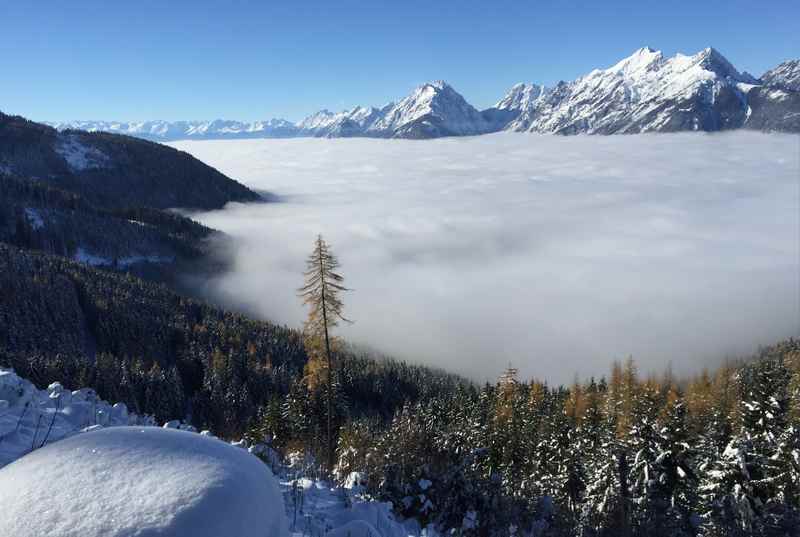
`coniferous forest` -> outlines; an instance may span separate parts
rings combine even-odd
[[[326,472],[328,457],[335,458],[334,476],[341,481],[358,476],[370,497],[391,502],[398,513],[444,527],[463,527],[465,534],[488,535],[519,531],[542,535],[796,535],[800,520],[800,342],[790,340],[691,378],[676,378],[668,371],[655,376],[638,372],[634,359],[614,363],[606,377],[576,381],[572,386],[551,386],[534,379],[521,379],[511,367],[497,382],[481,386],[448,373],[372,355],[336,341],[331,379],[334,454],[327,449],[327,371],[306,334],[214,308],[137,278],[86,267],[52,256],[3,247],[3,296],[14,296],[19,312],[4,300],[0,326],[2,363],[43,387],[58,379],[68,387],[92,386],[103,399],[124,401],[130,408],[163,421],[177,417],[226,437],[266,441],[284,456],[303,454],[311,467]],[[53,313],[52,328],[40,322]],[[87,360],[86,345],[95,353]]]

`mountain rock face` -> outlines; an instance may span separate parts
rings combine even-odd
[[[800,60],[794,60],[785,62],[766,72],[761,78],[761,85],[751,89],[747,94],[748,110],[744,127],[754,129],[772,131],[800,132]]]
[[[164,209],[177,207],[203,209],[220,208],[230,201],[258,201],[259,195],[188,154],[169,147],[132,137],[100,132],[91,133],[77,130],[60,131],[48,126],[0,113],[0,175],[9,175],[36,180],[79,195],[90,203],[106,209],[122,209],[137,207]]]
[[[607,69],[597,69],[571,82],[561,82],[549,88],[533,84],[517,84],[493,107],[479,112],[449,85],[441,81],[423,84],[402,100],[378,108],[361,106],[340,112],[322,110],[294,124],[282,119],[250,123],[217,120],[209,122],[145,122],[141,123],[77,122],[53,125],[60,129],[68,128],[118,132],[160,141],[184,139],[240,138],[331,137],[428,138],[482,134],[501,130],[561,134],[621,134],[646,132],[715,131],[739,128],[799,132],[800,60],[787,61],[767,72],[759,79],[738,70],[714,48],[708,48],[693,55],[678,54],[668,58],[658,51],[644,47]]]

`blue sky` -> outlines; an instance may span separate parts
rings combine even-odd
[[[380,105],[400,97],[426,80],[445,79],[479,109],[495,103],[512,84],[522,81],[550,84],[610,65],[646,44],[669,55],[714,46],[739,68],[757,75],[783,60],[800,57],[800,1],[778,1],[760,4],[751,1],[649,2],[644,0],[605,2],[405,1],[202,2],[138,0],[134,2],[25,2],[0,0],[0,110],[40,120],[95,119],[264,119],[281,116],[294,121],[321,108],[336,110],[360,104]]]

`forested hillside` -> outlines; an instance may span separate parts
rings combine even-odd
[[[126,272],[161,281],[174,281],[180,274],[213,267],[205,241],[216,232],[189,219],[173,213],[148,208],[104,209],[87,202],[82,196],[37,181],[9,176],[0,176],[0,241],[24,248],[32,249],[76,259],[92,265]]]
[[[356,420],[341,430],[338,453],[340,476],[359,471],[372,495],[392,502],[403,514],[465,530],[465,534],[514,534],[514,529],[536,535],[678,536],[701,535],[711,536],[798,535],[800,523],[800,342],[788,341],[764,350],[759,356],[681,381],[669,376],[641,378],[632,359],[613,366],[610,377],[577,383],[569,388],[517,379],[514,371],[477,391],[466,389],[406,407],[383,429]]]
[[[178,207],[204,209],[220,208],[230,201],[258,201],[260,196],[186,153],[155,143],[131,137],[106,133],[90,133],[83,131],[58,131],[53,128],[21,118],[0,113],[0,175],[13,174],[20,177],[36,179],[80,195],[91,203],[107,208],[147,207],[165,209]]]
[[[230,201],[259,201],[261,196],[187,154],[168,147],[134,138],[106,133],[64,132],[21,118],[0,113],[0,242],[68,257],[95,266],[130,273],[153,280],[175,283],[179,275],[202,270],[219,270],[221,263],[210,255],[206,241],[215,231],[165,209],[181,207],[203,209],[220,208]]]
[[[0,243],[0,352],[6,365],[12,365],[19,373],[43,386],[58,379],[68,386],[92,386],[106,399],[123,401],[139,413],[153,414],[161,421],[183,416],[198,427],[208,428],[227,436],[240,435],[248,429],[259,411],[292,394],[306,394],[302,381],[306,357],[301,334],[295,330],[249,319],[176,294],[165,287],[133,277],[99,270],[55,256],[25,251]],[[342,399],[342,415],[387,419],[405,403],[428,398],[433,394],[452,392],[463,381],[453,375],[389,360],[376,361],[353,351],[341,352],[338,391]],[[322,411],[321,397],[313,400],[302,397],[303,412]]]

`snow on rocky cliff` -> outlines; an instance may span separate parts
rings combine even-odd
[[[800,91],[800,60],[791,60],[782,63],[764,73],[761,78],[763,85],[791,91]]]
[[[382,113],[382,117],[376,121],[367,129],[367,133],[383,137],[408,138],[430,138],[444,136],[481,134],[491,130],[491,126],[480,113],[449,85],[443,81],[436,81],[418,86],[411,94],[394,105],[385,108]]]
[[[379,109],[372,107],[358,107],[338,113],[323,110],[308,117],[297,124],[300,133],[304,135],[332,137],[365,136],[388,138],[430,138],[444,136],[480,134],[490,131],[491,126],[482,115],[448,84],[442,81],[437,81],[420,85],[408,96],[396,103],[391,103]]]
[[[544,89],[536,99],[514,99],[515,89],[499,104],[508,102],[507,108],[517,110],[517,116],[504,126],[504,130],[569,134],[580,133],[601,134],[690,130],[712,131],[739,126],[743,120],[745,96],[740,84],[755,83],[751,76],[740,74],[716,49],[708,48],[693,56],[679,55],[666,59],[661,52],[645,47],[607,69],[598,69],[572,82],[563,82],[552,88]]]

